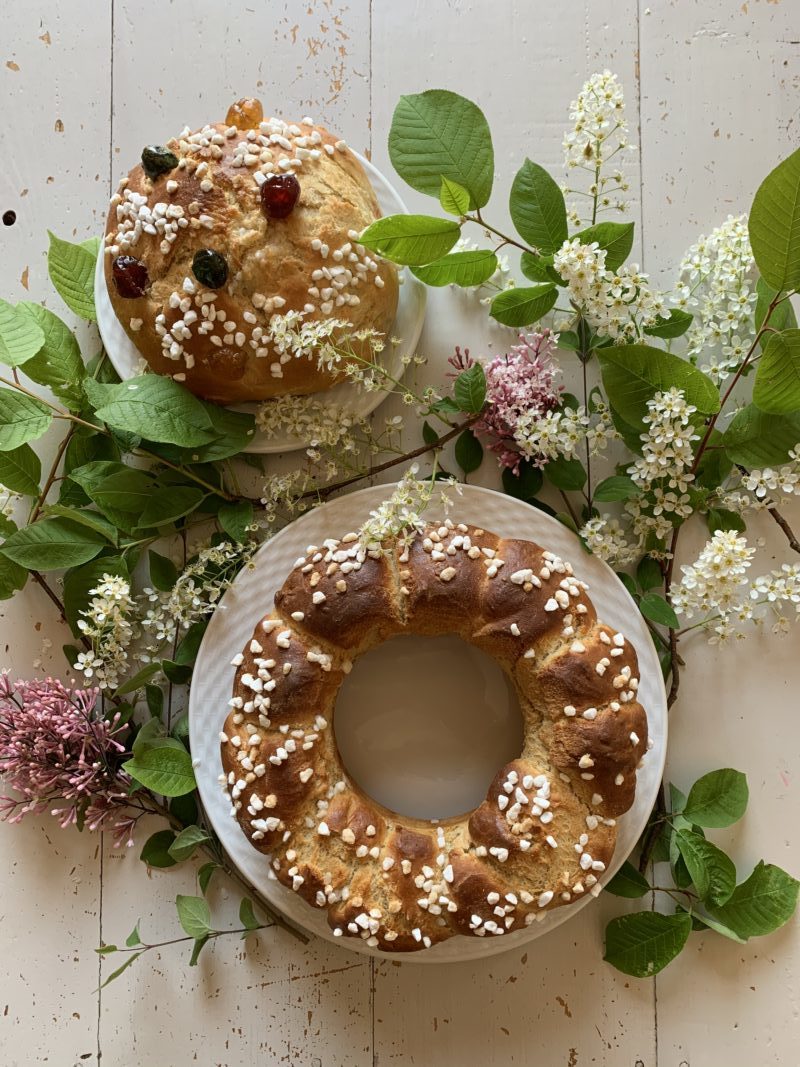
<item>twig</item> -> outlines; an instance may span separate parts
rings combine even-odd
[[[28,523],[30,525],[37,519],[45,504],[47,496],[53,484],[57,474],[59,466],[70,441],[75,431],[74,425],[69,428],[59,446],[50,469],[48,476],[32,510]]]
[[[800,553],[800,542],[787,521],[774,505],[767,508],[767,511],[773,519],[785,534],[790,548],[795,552]]]

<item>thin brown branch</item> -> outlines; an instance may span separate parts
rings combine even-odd
[[[800,542],[798,538],[787,521],[774,505],[767,508],[767,511],[786,536],[789,546],[792,550],[800,554]]]
[[[59,466],[70,441],[75,431],[75,426],[71,425],[61,442],[58,448],[45,483],[40,493],[32,510],[28,523],[29,525],[36,521],[45,504],[47,496],[53,484],[57,474]]]

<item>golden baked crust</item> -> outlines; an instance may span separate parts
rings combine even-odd
[[[354,534],[307,549],[275,597],[275,610],[258,624],[237,665],[231,708],[221,735],[222,781],[232,813],[255,848],[270,855],[275,876],[314,906],[326,910],[335,935],[362,937],[368,945],[389,951],[416,951],[457,934],[495,937],[528,925],[549,910],[599,890],[598,876],[612,859],[616,838],[615,819],[633,804],[637,767],[648,747],[647,717],[638,700],[637,654],[622,634],[597,621],[594,607],[569,564],[532,542],[501,538],[491,532],[449,521],[428,527],[411,540],[365,549]],[[346,778],[330,728],[337,692],[355,657],[396,632],[457,634],[491,654],[514,681],[525,723],[521,755],[498,771],[483,801],[471,814],[437,823],[402,817],[380,806]]]
[[[176,168],[151,179],[138,164],[124,177],[110,203],[105,242],[105,275],[111,303],[123,328],[154,372],[175,377],[196,394],[219,403],[260,400],[287,394],[305,394],[329,389],[342,376],[317,367],[316,357],[292,358],[269,335],[271,315],[302,311],[307,322],[336,318],[352,324],[352,330],[373,329],[388,336],[396,312],[398,292],[397,268],[366,251],[354,238],[380,215],[376,197],[362,166],[343,141],[307,119],[296,125],[270,118],[251,130],[218,123],[168,141],[167,147],[179,159]],[[294,173],[300,184],[299,200],[287,218],[268,218],[261,207],[260,184],[267,175]],[[143,296],[127,298],[119,293],[112,276],[112,262],[120,255],[133,256],[146,266],[150,284]],[[228,264],[228,281],[218,291],[201,285],[192,272],[193,255],[203,248],[223,254]],[[369,346],[355,344],[360,356],[369,358]]]

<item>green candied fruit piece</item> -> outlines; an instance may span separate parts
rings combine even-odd
[[[152,180],[163,174],[168,173],[178,166],[179,159],[174,153],[164,146],[158,145],[149,145],[143,149],[141,157],[142,166],[147,176]]]

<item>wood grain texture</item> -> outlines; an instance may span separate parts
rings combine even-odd
[[[796,7],[790,0],[657,0],[574,0],[557,6],[545,0],[409,0],[404,5],[383,0],[275,0],[263,5],[196,0],[191,9],[154,0],[21,4],[4,9],[0,78],[10,122],[0,128],[0,211],[16,210],[16,226],[0,228],[0,293],[11,299],[43,299],[72,322],[46,280],[46,230],[81,238],[101,229],[109,183],[126,170],[145,144],[223,114],[232,98],[255,92],[271,112],[318,117],[391,174],[385,140],[397,96],[435,86],[453,88],[479,101],[494,128],[497,169],[491,217],[503,228],[508,186],[526,154],[558,174],[568,105],[587,75],[606,66],[621,75],[632,133],[642,152],[628,157],[632,215],[640,235],[634,253],[657,280],[668,282],[685,247],[731,212],[746,211],[754,188],[773,163],[795,145],[800,67]],[[148,875],[135,849],[104,853],[101,907],[100,838],[63,833],[47,821],[28,828],[1,827],[0,913],[5,966],[0,981],[0,1035],[4,1064],[190,1064],[373,1067],[394,1064],[674,1067],[794,1063],[798,1039],[800,947],[795,926],[743,947],[695,933],[685,956],[651,984],[627,979],[602,963],[602,925],[629,905],[605,898],[545,939],[483,963],[444,967],[368,961],[325,943],[303,947],[283,934],[266,933],[258,946],[222,939],[190,971],[184,945],[145,958],[98,996],[97,940],[122,941],[137,920],[151,939],[176,937],[175,894],[196,892],[194,865]],[[796,871],[800,849],[794,822],[798,744],[794,694],[799,681],[796,632],[785,639],[751,638],[745,649],[711,650],[700,638],[686,643],[687,677],[672,719],[671,768],[679,786],[713,766],[732,765],[748,772],[753,813],[719,841],[735,847],[743,876],[761,855]],[[416,382],[439,381],[455,343],[491,355],[513,342],[514,332],[487,322],[486,312],[469,294],[433,290],[420,351],[431,358]],[[57,670],[64,636],[40,590],[32,586],[0,608],[0,633],[7,663],[18,672]],[[216,923],[234,927],[239,896],[221,879],[211,891]],[[767,520],[755,526],[780,563],[789,554],[777,528]],[[396,184],[412,210],[436,209],[398,179]],[[376,420],[406,409],[393,399],[377,411]],[[687,562],[700,543],[700,530],[681,547]],[[488,463],[475,480],[495,487],[497,478]],[[269,470],[287,469],[297,460],[270,458]]]

